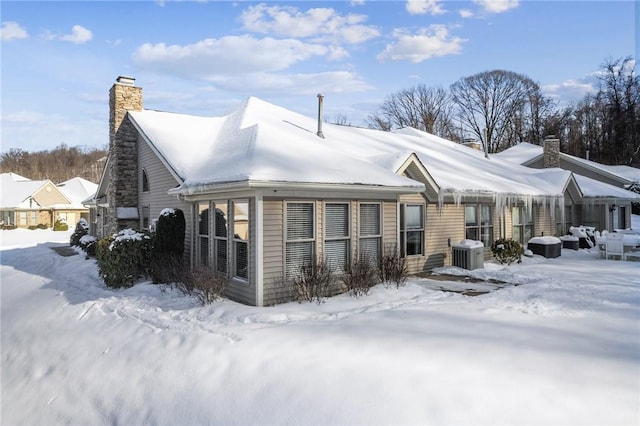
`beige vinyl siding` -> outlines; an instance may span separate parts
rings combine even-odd
[[[265,199],[263,202],[263,234],[264,290],[263,295],[264,301],[264,305],[267,306],[292,300],[294,296],[293,289],[285,284],[284,275],[284,202],[281,200],[271,200]]]
[[[555,235],[556,231],[556,219],[551,210],[556,208],[543,205],[536,205],[533,207],[534,215],[534,236],[551,236]]]
[[[435,201],[438,197],[438,193],[436,189],[432,187],[430,182],[425,178],[423,174],[415,163],[411,163],[407,168],[403,174],[407,177],[414,180],[421,182],[425,185],[425,193],[428,198]],[[415,194],[415,196],[419,196],[419,194]]]
[[[427,204],[426,225],[425,231],[426,235],[426,255],[427,259],[424,267],[428,270],[433,268],[451,264],[451,248],[448,243],[450,238],[451,243],[459,242],[465,238],[464,213],[464,205],[444,204],[441,209],[435,204]]]
[[[398,204],[395,202],[384,201],[382,207],[382,254],[384,254],[387,248],[397,250],[398,248],[398,221],[397,210]]]
[[[249,234],[249,240],[248,245],[249,255],[248,262],[250,266],[248,273],[248,281],[235,278],[231,278],[226,293],[227,297],[233,300],[250,305],[256,305],[256,275],[255,277],[256,265],[256,211],[255,209],[256,205],[255,198],[248,198]],[[229,251],[227,259],[232,259],[232,262],[235,262],[235,257],[233,251],[235,246],[232,238],[229,238],[227,247]],[[229,274],[233,275],[234,268],[233,264],[229,266]],[[242,201],[239,199],[235,200],[231,198],[231,201]],[[235,209],[233,209],[232,212],[235,213]]]
[[[182,209],[185,217],[185,259],[190,259],[192,249],[193,217],[192,205],[187,203],[180,202],[177,197],[168,195],[167,191],[177,186],[179,183],[142,138],[139,138],[138,143],[138,187],[140,190],[138,196],[138,207],[140,215],[140,229],[142,226],[142,208],[148,206],[149,208],[149,218],[150,224],[159,217],[161,211],[166,208]],[[146,170],[149,182],[149,192],[142,192],[142,169]]]
[[[33,193],[32,197],[36,202],[42,206],[50,206],[56,204],[66,204],[69,202],[52,183],[47,183],[41,188],[37,191]],[[35,209],[37,207],[35,203],[32,204]],[[47,188],[50,188],[50,191],[47,191]]]

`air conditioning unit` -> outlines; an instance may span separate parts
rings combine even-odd
[[[456,244],[452,245],[452,266],[463,268],[469,270],[483,268],[484,264],[484,247],[481,245],[476,245],[466,244],[464,240],[460,245]]]

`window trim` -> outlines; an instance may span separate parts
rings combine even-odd
[[[212,230],[211,235],[213,242],[212,252],[213,262],[214,260],[213,268],[216,273],[224,275],[225,277],[229,277],[229,243],[228,245],[229,237],[229,200],[214,200],[212,203],[212,209],[214,213],[212,223]],[[225,227],[226,232],[224,236],[220,236],[217,234],[218,224],[218,220],[217,209],[223,205],[226,209],[225,218],[226,222]],[[220,264],[219,259],[218,241],[225,241],[225,256],[224,269],[223,271],[219,269]]]
[[[491,247],[494,241],[494,233],[495,229],[494,218],[494,205],[487,203],[464,203],[464,210],[465,238],[469,240],[467,232],[470,229],[475,229],[477,233],[478,238],[474,240],[482,241],[485,247]],[[467,215],[466,217],[467,207],[473,207],[475,210],[475,214],[477,219],[477,223],[471,226],[467,225]],[[489,207],[489,225],[483,225],[482,214],[483,207]],[[489,241],[484,241],[482,237],[484,228],[488,228]]]
[[[336,272],[343,272],[348,268],[351,263],[351,249],[352,245],[351,241],[352,237],[351,202],[347,201],[325,201],[323,205],[324,220],[323,233],[324,259],[328,264],[327,252],[326,248],[327,242],[336,241],[347,241],[346,256],[346,264],[343,271],[336,270]],[[327,234],[328,223],[327,216],[327,205],[341,205],[346,206],[346,219],[347,228],[346,235],[335,237],[328,237]]]
[[[148,174],[145,168],[142,168],[142,193],[146,193],[150,192],[150,184],[148,176]]]
[[[384,228],[383,227],[383,209],[382,202],[378,201],[364,201],[362,202],[358,202],[358,247],[357,252],[358,256],[358,260],[361,260],[362,255],[361,246],[362,246],[361,241],[364,239],[379,239],[377,258],[378,257],[377,261],[380,263],[382,255],[383,237]],[[362,205],[378,205],[378,228],[379,234],[362,235]]]
[[[425,256],[425,231],[426,217],[425,215],[426,207],[424,203],[401,203],[400,214],[400,240],[401,244],[400,251],[401,257],[405,258],[416,257],[421,257]],[[406,228],[406,207],[420,207],[421,211],[421,228]],[[410,232],[421,232],[420,245],[420,253],[407,255],[407,234]]]
[[[285,200],[283,204],[283,243],[283,272],[284,280],[288,283],[291,279],[287,266],[287,247],[289,243],[310,243],[311,247],[311,254],[312,260],[315,258],[317,249],[317,206],[315,201],[297,200]],[[289,215],[288,212],[290,204],[310,204],[312,207],[312,220],[311,218],[312,228],[311,237],[309,238],[289,239],[288,232]]]
[[[518,241],[521,245],[526,245],[528,241],[524,241],[525,237],[526,229],[530,228],[531,232],[530,233],[532,238],[535,234],[535,225],[534,210],[533,205],[530,210],[525,206],[512,206],[511,215],[512,235],[512,239]],[[513,209],[519,209],[520,213],[520,217],[522,218],[522,223],[516,224],[513,221]],[[514,231],[518,227],[518,238],[516,239]],[[528,218],[531,221],[527,221]]]
[[[211,227],[211,202],[195,202],[196,218],[196,234],[197,242],[196,246],[197,260],[198,265],[202,266],[209,267],[211,263],[211,251],[210,247]],[[201,214],[206,210],[208,210],[207,228],[207,234],[201,234],[200,232]],[[203,240],[206,240],[207,244],[206,263],[201,262],[203,258],[202,247]],[[205,208],[204,210],[200,210],[201,206]]]
[[[231,218],[232,226],[227,228],[228,233],[233,245],[231,251],[231,262],[227,261],[227,265],[232,265],[232,279],[248,283],[250,278],[250,256],[250,203],[248,199],[232,199],[228,204],[231,208]],[[246,216],[247,214],[247,239],[236,238],[236,216],[235,211],[236,204],[241,204],[239,203],[246,204],[247,208]],[[246,266],[247,270],[246,277],[238,275],[238,265],[237,244],[246,244]],[[229,253],[229,249],[227,246],[227,253]]]

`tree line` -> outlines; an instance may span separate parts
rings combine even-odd
[[[107,154],[105,149],[70,147],[63,143],[51,150],[47,150],[30,153],[19,148],[13,148],[4,153],[0,154],[0,173],[12,172],[27,178],[35,180],[49,179],[57,184],[75,177],[81,177],[95,183],[99,181]]]
[[[640,80],[635,73],[635,61],[630,57],[605,60],[596,75],[598,81],[597,92],[586,94],[580,102],[559,108],[552,98],[543,95],[540,85],[525,75],[503,70],[492,70],[461,78],[448,88],[420,85],[388,95],[377,112],[369,115],[366,120],[369,127],[388,131],[409,126],[458,142],[470,139],[478,141],[491,153],[499,152],[523,141],[541,145],[546,135],[554,135],[560,139],[562,152],[606,164],[616,164],[640,167]]]

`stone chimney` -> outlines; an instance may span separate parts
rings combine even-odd
[[[544,168],[549,168],[560,167],[560,140],[553,135],[549,135],[545,137],[543,149],[543,156]]]
[[[142,89],[135,86],[135,79],[131,77],[119,76],[109,92],[109,169],[107,175],[109,179],[109,185],[107,191],[107,221],[105,225],[105,236],[128,227],[139,229],[140,223],[137,217],[138,205],[138,170],[137,166],[138,150],[138,132],[126,116],[128,111],[142,111]]]

